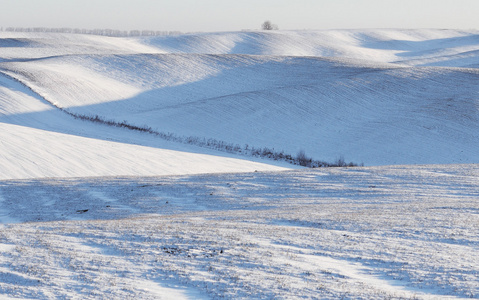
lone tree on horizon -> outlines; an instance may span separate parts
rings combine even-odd
[[[273,24],[272,23],[272,22],[268,20],[266,21],[262,24],[262,29],[265,30],[277,30],[279,29],[277,25]]]

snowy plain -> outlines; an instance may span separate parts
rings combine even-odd
[[[430,166],[367,167],[206,175],[192,175],[157,177],[112,177],[73,179],[45,179],[9,180],[0,182],[3,225],[0,232],[0,291],[12,297],[31,298],[125,299],[129,298],[154,299],[240,298],[269,299],[287,298],[310,299],[438,299],[475,298],[479,296],[479,201],[479,167],[475,165],[438,165]]]
[[[348,30],[204,33],[175,36],[122,38],[68,34],[0,32],[0,261],[0,293],[4,298],[147,299],[249,298],[446,299],[479,297],[479,202],[479,31],[425,30]],[[253,157],[245,149],[266,147],[293,155],[302,150],[315,159],[332,161],[340,157],[372,167],[305,169],[284,162]],[[152,129],[147,132],[78,119],[78,115]],[[233,151],[223,151],[193,142],[202,139],[241,146]]]

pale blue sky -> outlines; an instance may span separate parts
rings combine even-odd
[[[436,28],[479,29],[479,0],[234,0],[80,0],[2,0],[0,10],[0,27],[58,27],[116,29],[126,30],[139,29],[178,31],[235,31],[245,29],[259,29],[263,21],[270,20],[281,29],[326,29],[349,28]]]

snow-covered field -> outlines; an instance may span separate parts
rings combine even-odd
[[[85,179],[46,179],[8,180],[0,182],[1,220],[5,222],[0,231],[0,292],[12,297],[29,298],[128,299],[268,298],[425,299],[479,297],[479,167],[475,165],[442,165],[438,166],[335,168],[298,171],[154,177],[109,177]]]
[[[0,298],[154,299],[243,298],[391,298],[422,299],[479,297],[479,201],[479,30],[332,30],[322,31],[228,32],[159,37],[115,38],[83,35],[0,32],[0,249]],[[300,149],[315,159],[331,162],[341,157],[370,167],[307,170],[285,162],[251,156],[252,150],[265,148],[295,156]]]
[[[3,72],[21,81],[51,103],[73,113],[149,127],[160,133],[173,133],[180,137],[210,138],[229,143],[258,148],[267,147],[293,155],[302,149],[313,158],[331,162],[341,156],[350,161],[367,165],[404,164],[477,163],[479,155],[478,117],[479,79],[479,31],[429,30],[371,30],[367,31],[337,31],[209,33],[174,37],[115,38],[53,34],[3,33],[6,47],[0,48],[0,55],[4,60],[0,67]]]

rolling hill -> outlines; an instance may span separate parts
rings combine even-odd
[[[80,116],[98,116],[102,119],[151,129],[164,135],[173,134],[181,139],[210,139],[245,147],[267,148],[293,155],[302,150],[315,159],[330,161],[343,157],[350,161],[367,165],[455,163],[478,163],[478,122],[479,72],[477,68],[479,45],[478,33],[448,30],[351,30],[347,31],[209,33],[166,37],[114,38],[76,35],[17,33],[18,37],[4,37],[0,54],[4,59],[0,66],[3,73],[21,82],[45,100],[44,105],[52,104],[51,109],[59,108]],[[29,113],[27,123],[42,115]]]
[[[176,36],[119,38],[69,34],[0,32],[0,298],[57,299],[216,299],[286,298],[357,299],[442,299],[473,298],[479,296],[479,202],[479,130],[479,31],[449,30],[346,30],[202,33]],[[281,159],[258,157],[260,151],[296,155],[300,150],[317,160],[334,161],[341,157],[367,167],[305,169]]]

